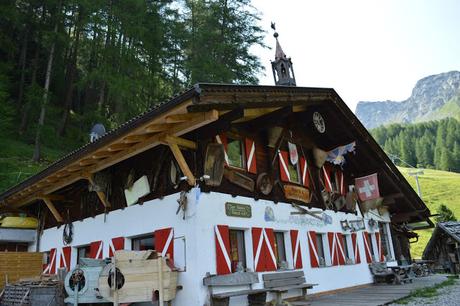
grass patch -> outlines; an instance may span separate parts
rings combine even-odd
[[[444,204],[451,209],[457,218],[460,218],[460,198],[457,193],[460,189],[460,174],[458,173],[428,169],[424,169],[424,175],[419,176],[419,180],[422,192],[422,198],[433,215],[437,212],[439,205]],[[419,240],[417,243],[411,244],[411,251],[413,258],[421,258],[424,249],[432,234],[432,229],[416,231],[419,235]],[[399,167],[398,168],[413,188],[416,189],[416,185],[414,177],[409,176],[407,173],[413,169]]]
[[[406,297],[396,301],[395,303],[400,304],[407,304],[412,301],[416,298],[433,298],[439,295],[439,294],[438,290],[449,286],[455,285],[457,281],[457,277],[453,276],[448,276],[448,279],[442,282],[431,287],[428,287],[417,289],[411,292],[410,295]]]

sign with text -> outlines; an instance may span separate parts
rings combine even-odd
[[[284,193],[286,198],[289,199],[298,201],[306,203],[310,203],[310,193],[309,189],[300,186],[292,185],[284,185]]]
[[[252,217],[252,213],[251,206],[246,204],[242,204],[236,203],[227,202],[226,201],[225,206],[226,215],[229,216],[245,218],[250,218]]]

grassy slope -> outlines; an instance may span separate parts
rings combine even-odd
[[[422,197],[432,214],[436,213],[439,205],[444,204],[451,208],[458,220],[460,217],[460,197],[458,193],[460,190],[460,174],[444,171],[424,169],[424,175],[419,177],[422,193]],[[418,242],[411,245],[411,251],[414,258],[421,258],[424,248],[430,237],[432,230],[423,230],[418,232],[420,237]],[[416,188],[415,179],[407,174],[410,169],[408,168],[398,168],[400,170],[414,189]]]
[[[31,143],[30,145],[16,139],[2,135],[4,137],[0,137],[1,142],[0,151],[0,192],[2,192],[13,186],[46,167],[53,161],[66,153],[64,152],[46,147],[42,147],[44,157],[42,162],[36,163],[31,160],[33,153],[34,147]]]

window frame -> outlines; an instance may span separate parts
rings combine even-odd
[[[318,267],[327,267],[332,265],[332,261],[331,260],[330,255],[328,252],[328,244],[326,240],[327,238],[327,234],[325,233],[320,232],[316,232],[316,243],[317,249],[316,249],[318,257]],[[320,259],[322,257],[324,261],[324,264],[321,264]],[[321,255],[320,253],[320,249],[322,253]]]
[[[241,261],[243,265],[245,272],[248,268],[247,252],[246,237],[246,232],[248,232],[244,229],[238,228],[229,228],[229,244],[230,248],[229,252],[231,265],[231,270],[233,274],[234,272],[235,274],[237,265],[234,265],[233,256],[233,246],[232,233],[236,233],[237,234],[236,238],[237,240],[236,245],[238,260],[237,262]],[[240,252],[239,246],[242,246],[242,250]],[[239,238],[243,239],[241,240],[243,241],[238,241]],[[241,254],[239,253],[242,252]]]
[[[227,147],[226,152],[228,159],[229,163],[226,166],[232,169],[243,171],[247,172],[247,163],[245,151],[246,150],[245,145],[244,137],[238,134],[229,132],[226,132],[225,134],[227,141]],[[241,155],[242,165],[241,167],[233,165],[230,164],[230,160],[228,150],[230,141],[228,140],[230,139],[239,141],[241,150]]]
[[[137,249],[136,249],[134,244],[138,241],[143,240],[151,239],[152,241],[152,246],[151,250],[155,250],[155,234],[153,233],[149,233],[145,234],[134,236],[130,238],[130,244],[131,250],[136,251],[142,251]],[[150,250],[150,247],[149,249],[146,250]]]
[[[387,254],[384,253],[385,260],[394,260],[392,252],[391,242],[391,238],[389,230],[389,223],[385,222],[379,222],[379,230],[382,247],[382,251],[386,251]]]
[[[90,253],[90,244],[86,244],[88,245],[83,245],[77,246],[75,247],[76,251],[76,263],[79,264],[80,264],[80,259],[83,258],[88,258],[88,257]],[[86,251],[85,252],[84,256],[80,256],[80,251],[82,250]]]
[[[345,261],[345,265],[350,264],[356,264],[355,261],[355,256],[353,246],[352,237],[351,239],[351,234],[342,233],[342,238],[344,242]],[[348,260],[352,263],[347,263],[347,261]]]
[[[273,230],[274,236],[274,243],[275,247],[274,254],[277,261],[277,270],[280,270],[281,266],[281,262],[283,261],[287,264],[288,264],[287,257],[286,238],[286,232],[284,231],[277,231]],[[280,260],[280,248],[278,245],[278,237],[281,236],[282,246],[282,251],[284,258],[284,260]]]

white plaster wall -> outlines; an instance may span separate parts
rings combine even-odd
[[[200,193],[194,188],[188,195],[188,204],[186,220],[182,220],[182,213],[176,215],[178,194],[174,194],[161,199],[152,200],[141,205],[135,205],[103,215],[74,222],[74,234],[72,246],[87,245],[93,241],[102,240],[104,257],[108,256],[109,239],[120,236],[129,237],[150,233],[159,228],[174,227],[174,237],[186,237],[186,271],[179,274],[179,283],[184,289],[179,291],[172,305],[179,306],[185,305],[196,306],[206,305],[210,299],[208,289],[202,285],[202,280],[206,273],[216,274],[214,226],[220,224],[234,228],[245,229],[246,259],[248,269],[254,270],[252,240],[250,229],[254,227],[272,228],[276,231],[285,231],[286,255],[290,269],[292,266],[292,254],[289,230],[295,229],[299,230],[303,267],[307,282],[320,284],[308,292],[318,292],[371,283],[372,279],[365,256],[361,231],[357,234],[361,260],[361,264],[331,267],[311,268],[307,238],[307,231],[313,230],[317,232],[343,232],[339,221],[362,219],[361,215],[326,212],[332,219],[332,224],[326,224],[308,215],[291,216],[289,212],[298,211],[289,204],[283,203],[274,204],[270,201],[241,197],[234,197],[230,195],[217,193]],[[59,264],[59,257],[62,246],[62,227],[45,230],[41,240],[41,252],[57,247],[57,267]],[[252,205],[252,218],[241,218],[225,216],[225,202],[231,202]],[[276,221],[265,221],[264,216],[266,207],[272,207]],[[231,305],[245,305],[245,297],[231,299]],[[72,254],[72,268],[76,263],[76,247]],[[258,288],[263,286],[260,273],[260,282],[252,287]],[[175,257],[180,261],[178,252],[175,244]],[[385,215],[380,221],[389,221],[389,216]],[[328,243],[324,244],[328,255]],[[299,292],[290,292],[289,295],[295,295]],[[130,243],[125,246],[130,249]]]

